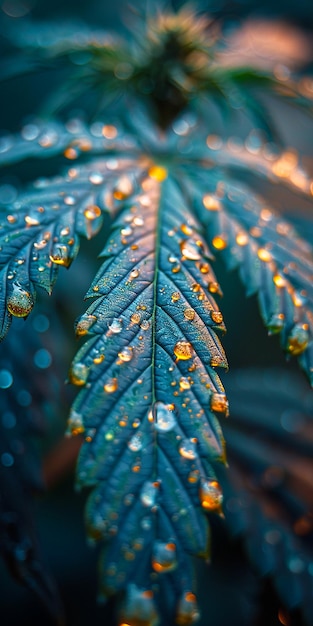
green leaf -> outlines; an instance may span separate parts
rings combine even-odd
[[[162,166],[152,166],[142,171],[141,187],[117,218],[102,255],[105,260],[86,296],[97,298],[78,322],[76,329],[78,336],[88,332],[93,335],[78,352],[71,367],[70,380],[83,388],[74,402],[68,429],[75,433],[85,431],[85,439],[78,466],[78,484],[95,486],[87,506],[87,524],[91,538],[108,541],[101,558],[102,594],[112,593],[133,584],[139,589],[151,589],[167,569],[171,572],[177,602],[194,588],[189,554],[207,555],[209,534],[205,510],[220,510],[221,495],[212,464],[224,461],[224,446],[222,434],[214,413],[225,414],[228,407],[223,387],[214,370],[216,366],[226,367],[226,358],[215,331],[224,329],[222,317],[207,287],[209,281],[216,292],[217,284],[209,264],[211,255],[201,235],[201,227],[190,213],[180,188]]]

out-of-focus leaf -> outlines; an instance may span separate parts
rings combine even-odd
[[[312,481],[313,419],[313,394],[303,380],[293,373],[275,369],[262,370],[252,369],[239,371],[229,375],[228,388],[232,417],[224,427],[228,445],[229,473],[221,479],[224,488],[226,524],[231,534],[241,536],[246,546],[249,557],[261,575],[272,579],[284,606],[291,610],[300,608],[308,624],[312,624],[313,594],[312,568],[313,548]]]

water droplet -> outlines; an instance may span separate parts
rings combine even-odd
[[[185,259],[189,260],[196,261],[201,259],[201,253],[203,246],[202,242],[195,242],[190,239],[189,239],[182,241],[180,244],[180,249],[182,254]]]
[[[153,592],[149,590],[144,591],[140,589],[134,584],[129,584],[127,588],[127,592],[123,608],[121,612],[121,617],[120,626],[152,626],[158,624],[157,613],[153,599]]]
[[[133,220],[132,219],[132,224],[137,227],[139,226],[143,226],[144,224],[144,219],[140,216],[135,216]]]
[[[187,320],[191,321],[193,320],[195,316],[195,312],[194,310],[190,308],[186,308],[184,311],[184,316]]]
[[[140,270],[139,269],[135,269],[131,271],[129,275],[130,280],[134,280],[134,279],[138,278],[139,274],[140,274]]]
[[[171,300],[174,302],[177,302],[180,298],[181,297],[179,292],[173,292],[171,296]]]
[[[221,210],[221,204],[219,199],[215,196],[210,194],[206,194],[203,198],[203,204],[206,209],[212,211],[217,211]]]
[[[84,428],[82,415],[74,410],[73,408],[70,413],[68,421],[68,425],[66,434],[75,436],[80,434],[84,432]]]
[[[259,248],[257,254],[260,260],[261,260],[264,262],[268,262],[272,261],[272,256],[269,251],[265,248]]]
[[[76,203],[76,198],[73,196],[69,196],[71,195],[64,197],[64,204],[68,206],[74,206]]]
[[[96,205],[88,205],[84,211],[84,215],[87,220],[92,221],[100,217],[102,213],[100,208]]]
[[[120,178],[113,192],[113,194],[114,198],[121,201],[127,198],[132,194],[133,190],[133,185],[131,179],[126,176]]]
[[[104,125],[102,128],[102,135],[107,139],[113,139],[117,137],[118,132],[116,127],[112,125]]]
[[[195,459],[197,457],[196,444],[193,440],[189,439],[183,439],[179,447],[179,453],[185,458],[191,460]]]
[[[13,383],[13,377],[10,371],[5,369],[1,369],[0,372],[0,388],[2,389],[6,389],[10,387]]]
[[[11,467],[14,463],[14,458],[11,453],[5,452],[1,454],[1,464],[5,467]]]
[[[147,320],[143,320],[141,324],[140,323],[140,328],[143,330],[148,330],[150,327],[150,322]]]
[[[193,229],[187,224],[182,224],[181,226],[181,230],[185,235],[190,236],[193,234]]]
[[[309,341],[309,335],[308,330],[306,324],[296,324],[292,329],[291,333],[289,335],[287,342],[287,351],[294,356],[298,356],[307,348]]]
[[[181,625],[190,626],[194,623],[199,620],[200,614],[197,605],[196,596],[191,592],[185,592],[180,599],[178,604],[175,623]]]
[[[223,496],[221,488],[219,484],[216,480],[209,480],[205,481],[201,481],[201,485],[199,491],[199,495],[202,507],[207,511],[216,512],[220,512],[223,500]]]
[[[160,182],[164,181],[167,177],[168,173],[167,174],[167,169],[161,166],[155,165],[153,165],[153,166],[149,168],[148,173],[149,177],[159,182]]]
[[[180,389],[182,390],[186,390],[190,389],[191,385],[189,379],[185,377],[181,377],[179,383]]]
[[[117,334],[121,332],[123,327],[123,323],[121,319],[115,318],[114,318],[109,326],[109,329],[110,333]]]
[[[97,172],[94,172],[90,174],[89,179],[90,182],[95,185],[100,185],[103,181],[104,179],[102,174]]]
[[[84,314],[79,320],[76,326],[76,336],[78,337],[86,335],[97,320],[96,316],[92,315]]]
[[[154,482],[146,481],[143,486],[140,495],[140,499],[143,505],[147,507],[151,507],[152,508],[156,503],[156,501],[158,493],[159,486],[159,482]]]
[[[123,227],[120,232],[123,237],[126,237],[131,235],[133,231],[131,227],[129,226],[125,226],[127,227]]]
[[[155,571],[159,573],[168,572],[174,570],[177,565],[176,554],[176,546],[173,542],[165,543],[158,541],[153,545],[152,566]]]
[[[139,324],[141,320],[141,315],[138,313],[133,313],[130,318],[132,323],[135,324]]]
[[[167,405],[161,402],[157,402],[154,408],[155,424],[155,429],[161,432],[167,432],[173,429],[177,423],[173,410],[170,409],[169,406],[171,407],[174,405]]]
[[[104,391],[108,393],[114,393],[118,388],[118,383],[117,378],[110,378],[112,379],[108,379],[108,380],[104,386]]]
[[[212,241],[212,246],[218,250],[222,250],[226,248],[227,246],[227,239],[222,235],[218,235],[220,236],[215,236]]]
[[[104,361],[105,357],[106,356],[102,353],[101,353],[94,357],[93,362],[95,365],[99,365],[100,364]]]
[[[209,282],[208,287],[209,292],[212,293],[220,293],[220,287],[218,283],[213,281],[211,282]]]
[[[27,226],[35,226],[39,225],[40,222],[38,218],[30,215],[26,215],[24,219]]]
[[[128,445],[128,447],[131,451],[136,452],[140,451],[142,448],[142,438],[140,434],[135,434],[129,441],[127,445]]]
[[[52,357],[49,351],[43,348],[36,351],[36,352],[34,356],[34,363],[38,368],[42,369],[46,369],[51,366],[52,361]]]
[[[248,235],[244,232],[239,232],[236,237],[236,241],[237,245],[242,246],[248,245],[249,239]]]
[[[192,358],[194,354],[194,352],[192,346],[189,342],[185,341],[179,341],[175,344],[174,349],[174,353],[178,360],[188,360]]]
[[[200,475],[200,474],[199,470],[193,470],[189,473],[188,478],[188,482],[192,484],[198,482]]]
[[[125,347],[123,350],[118,353],[118,357],[124,362],[128,362],[132,360],[133,356],[133,348],[131,347]]]
[[[223,316],[221,312],[219,311],[211,311],[211,317],[213,321],[217,324],[221,324],[223,321]]]
[[[176,273],[180,272],[181,268],[181,266],[178,262],[177,264],[173,265],[171,269],[172,273],[176,274]]]
[[[24,289],[17,283],[12,284],[13,289],[9,296],[7,300],[7,307],[9,312],[16,317],[26,317],[31,311],[34,305],[34,300],[32,294],[28,291]]]
[[[229,407],[227,399],[225,394],[219,393],[214,392],[211,397],[210,406],[211,410],[215,412],[219,412],[226,413],[226,415],[228,415]]]
[[[71,383],[77,386],[83,386],[86,384],[89,373],[89,369],[84,363],[76,362],[78,363],[73,363],[69,373],[69,379]]]
[[[62,244],[54,244],[52,252],[49,256],[50,259],[54,264],[69,267],[71,263],[71,260],[69,256],[69,252],[67,246]]]

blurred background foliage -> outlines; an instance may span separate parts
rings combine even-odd
[[[72,292],[68,295],[67,276],[63,272],[54,293],[53,304],[44,294],[39,297],[40,314],[50,320],[51,316],[58,314],[53,327],[53,346],[47,334],[45,348],[51,355],[51,366],[53,406],[43,406],[46,433],[42,446],[45,458],[44,470],[49,492],[43,492],[34,505],[44,562],[48,564],[58,584],[69,626],[115,624],[114,607],[110,605],[104,608],[96,605],[97,573],[97,554],[86,545],[83,517],[84,494],[75,494],[73,487],[73,471],[78,442],[64,444],[61,439],[73,390],[61,386],[67,375],[68,365],[76,350],[72,322],[83,310],[83,297],[97,268],[95,251],[102,248],[101,235],[94,240],[91,251],[85,241],[71,278]],[[213,520],[213,564],[210,569],[201,562],[199,597],[202,615],[199,625],[266,626],[299,626],[304,622],[298,609],[286,613],[272,584],[266,577],[260,585],[255,568],[247,560],[241,543],[226,537],[219,520]],[[307,70],[313,69],[309,43],[313,33],[313,6],[311,0],[286,0],[282,2],[267,0],[211,0],[211,2],[197,2],[196,6],[224,22],[224,31],[230,35],[239,27],[239,49],[245,32],[262,33],[282,42],[285,38],[287,52],[293,62],[298,53]],[[288,382],[301,379],[296,363],[286,363],[277,341],[267,337],[259,316],[256,298],[245,299],[243,288],[235,272],[228,276],[218,260],[214,269],[224,289],[223,311],[228,331],[224,343],[232,372],[242,367],[280,368],[295,376]],[[75,24],[85,23],[97,29],[124,31],[128,21],[129,9],[124,1],[108,2],[97,0],[2,0],[0,4],[1,51],[4,64],[12,55],[12,46],[6,35],[7,28],[23,26],[25,20]],[[60,79],[59,70],[10,80],[3,84],[1,99],[1,127],[3,131],[15,132],[33,115]],[[50,619],[45,610],[29,592],[11,581],[2,562],[0,572],[2,583],[0,590],[1,624],[6,626],[50,624]],[[312,172],[312,125],[308,133],[308,118],[283,106],[276,110],[274,105],[273,114],[286,146],[292,145],[307,156],[306,165]],[[308,201],[297,199],[291,194],[268,188],[264,182],[256,191],[265,191],[274,205],[283,209],[296,224],[305,237],[313,240],[312,209]],[[9,170],[1,174],[0,185],[20,186],[35,176],[58,172],[63,162],[57,158],[51,162],[42,162],[39,172],[33,172],[33,164],[23,163],[18,172]],[[301,411],[312,414],[312,400],[307,383],[298,382],[295,386],[299,403],[307,393],[311,399]],[[307,492],[312,507],[312,483]],[[248,389],[253,391],[254,380],[246,382]],[[312,534],[308,533],[307,541],[312,548]],[[236,387],[234,376],[230,375],[230,385]],[[182,3],[173,1],[171,7],[178,8]],[[33,323],[30,316],[23,327]],[[217,133],[223,132],[221,121]],[[238,326],[243,330],[241,336],[237,331]],[[287,396],[285,406],[291,402]],[[37,367],[37,377],[42,369]]]

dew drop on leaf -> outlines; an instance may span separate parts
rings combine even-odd
[[[212,211],[219,211],[221,208],[221,204],[219,200],[216,196],[208,194],[206,194],[203,198],[203,204],[206,209]]]
[[[118,357],[124,362],[130,362],[133,357],[133,348],[131,347],[124,347],[123,350],[118,353]]]
[[[139,452],[140,449],[141,451],[142,445],[142,441],[141,436],[136,434],[131,438],[127,444],[129,448],[132,452]]]
[[[89,205],[84,211],[84,215],[87,220],[92,221],[96,219],[101,216],[101,209],[96,205]]]
[[[179,381],[179,385],[181,390],[186,390],[190,389],[191,385],[189,379],[185,377],[181,377]]]
[[[184,311],[184,316],[187,320],[191,321],[193,320],[195,316],[195,312],[194,310],[190,308],[186,308]]]
[[[105,383],[104,387],[104,391],[108,393],[114,393],[118,388],[118,383],[117,378],[111,378]]]
[[[222,250],[226,248],[227,246],[227,240],[222,235],[218,235],[213,238],[212,243],[213,247],[217,249],[218,250]]]
[[[177,566],[176,553],[176,547],[174,543],[170,542],[166,543],[158,541],[153,545],[152,566],[156,572],[161,573],[171,571]]]
[[[182,254],[185,259],[190,260],[196,261],[201,259],[201,246],[197,245],[193,240],[189,239],[185,240],[180,243],[180,249]]]
[[[140,499],[143,505],[147,507],[153,507],[156,503],[157,496],[158,492],[159,484],[158,482],[154,482],[146,481],[143,486],[140,495]]]
[[[68,253],[68,249],[66,245],[60,244],[54,244],[52,252],[49,256],[50,259],[54,264],[59,265],[66,267],[67,267],[71,264],[71,260]]]
[[[218,393],[214,392],[211,397],[210,406],[211,410],[215,412],[221,412],[226,413],[227,416],[228,414],[228,410],[229,408],[228,401],[225,394]]]
[[[89,372],[89,368],[83,363],[73,363],[69,373],[69,379],[71,383],[77,386],[84,386],[86,383],[88,376]]]
[[[155,419],[155,429],[161,432],[167,432],[173,429],[177,423],[173,410],[170,410],[167,405],[161,402],[157,402],[154,409]]]
[[[182,457],[190,460],[194,460],[197,456],[196,446],[195,442],[189,439],[184,439],[181,443],[179,447],[179,452]]]
[[[287,345],[287,351],[294,356],[298,356],[307,348],[309,341],[309,335],[308,330],[306,324],[295,324],[288,338]]]
[[[212,311],[211,313],[211,317],[213,321],[217,324],[221,324],[223,321],[223,316],[221,312],[219,311]]]
[[[76,336],[78,337],[86,335],[97,320],[96,316],[92,315],[84,314],[79,320],[76,326]]]
[[[178,604],[175,623],[179,626],[190,626],[196,622],[197,622],[200,616],[197,605],[196,596],[191,592],[186,591],[180,599]]]
[[[185,341],[179,341],[175,344],[174,349],[174,353],[178,360],[188,360],[192,358],[194,353],[193,350],[192,346],[189,342]]]
[[[109,326],[109,329],[110,333],[117,334],[121,332],[123,327],[122,319],[114,318]]]
[[[202,481],[200,486],[199,493],[201,504],[204,509],[208,511],[220,511],[223,500],[223,496],[221,488],[219,484],[216,480],[208,480],[206,481]]]
[[[13,289],[8,297],[7,302],[7,307],[9,312],[16,317],[26,317],[31,311],[34,305],[34,300],[32,294],[28,291],[22,288],[17,282],[12,285]]]

